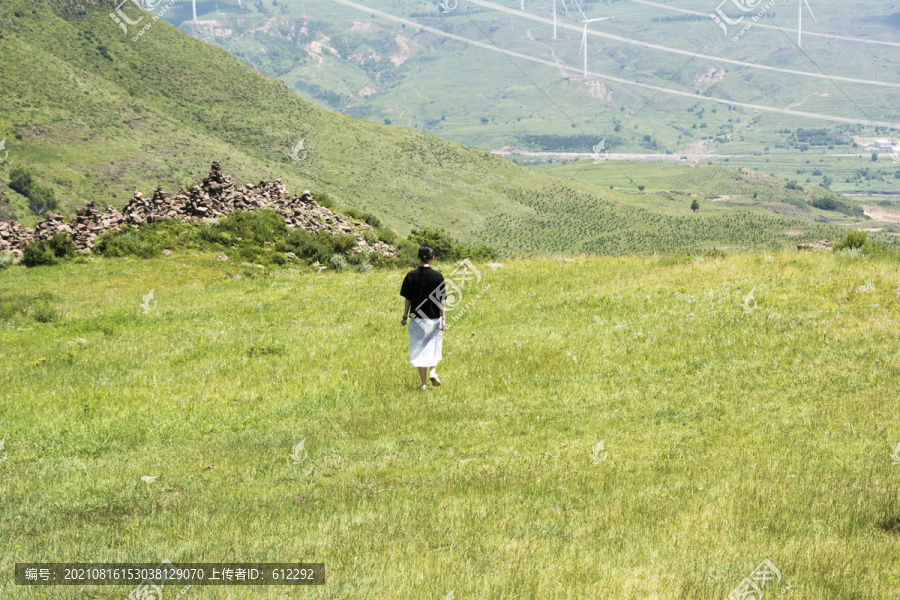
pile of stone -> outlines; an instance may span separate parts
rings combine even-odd
[[[183,186],[173,197],[166,194],[158,186],[150,199],[137,192],[123,209],[121,213],[111,206],[101,213],[92,201],[70,221],[66,222],[63,216],[51,213],[33,229],[24,228],[14,221],[0,223],[0,251],[12,252],[18,260],[25,245],[34,240],[47,240],[59,233],[69,234],[80,251],[90,251],[97,237],[109,231],[118,230],[126,224],[138,227],[144,224],[169,219],[210,223],[236,210],[252,211],[268,209],[282,216],[289,228],[302,228],[314,234],[323,231],[331,235],[346,234],[354,236],[358,242],[352,252],[374,252],[387,256],[396,256],[396,248],[379,241],[371,244],[364,239],[366,232],[375,233],[371,226],[318,205],[309,190],[292,197],[282,180],[263,181],[255,185],[238,186],[223,172],[219,163],[214,161],[210,172],[200,185],[194,185],[189,190]]]
[[[815,251],[828,251],[832,250],[828,240],[820,240],[815,242],[798,244],[798,250]]]

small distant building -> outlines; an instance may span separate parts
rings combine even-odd
[[[888,139],[883,138],[879,139],[875,139],[873,143],[873,150],[880,152],[887,152],[889,153],[893,151],[893,143]]]

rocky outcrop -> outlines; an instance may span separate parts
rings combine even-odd
[[[80,251],[90,251],[97,237],[109,231],[118,230],[126,224],[138,227],[144,224],[167,219],[177,219],[190,222],[211,223],[235,210],[251,211],[268,209],[284,217],[288,228],[302,228],[314,234],[323,231],[331,235],[346,234],[352,235],[358,240],[354,252],[375,252],[388,256],[396,256],[396,248],[382,242],[371,244],[365,241],[364,234],[375,230],[369,225],[318,205],[309,190],[299,195],[291,196],[282,180],[262,181],[255,185],[238,186],[223,172],[219,163],[214,161],[211,170],[201,183],[188,189],[184,187],[170,197],[158,186],[150,199],[137,191],[121,212],[111,206],[100,212],[92,201],[69,222],[62,216],[51,213],[33,229],[23,227],[14,221],[0,223],[0,251],[12,252],[19,259],[24,245],[34,240],[47,240],[58,233],[69,234]]]
[[[819,241],[808,243],[802,243],[797,246],[798,250],[815,251],[829,251],[832,249],[830,245],[828,240],[819,240]]]

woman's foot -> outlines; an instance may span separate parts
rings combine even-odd
[[[441,383],[438,377],[435,369],[430,370],[430,380],[433,386],[439,386],[442,384]]]
[[[420,391],[427,391],[428,387],[427,385],[422,385],[420,389]]]

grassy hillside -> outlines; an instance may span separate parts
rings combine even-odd
[[[511,204],[505,185],[548,186],[551,178],[533,175],[499,158],[412,130],[389,128],[323,111],[303,101],[279,82],[259,74],[227,54],[195,40],[160,21],[133,43],[102,9],[62,18],[51,9],[67,6],[65,2],[15,2],[0,5],[0,22],[16,22],[2,31],[5,59],[0,66],[0,87],[11,92],[0,97],[0,130],[7,131],[8,160],[0,166],[0,175],[7,181],[10,168],[29,164],[57,195],[76,205],[90,199],[122,205],[136,188],[148,193],[158,183],[170,190],[200,178],[214,158],[220,160],[224,169],[245,181],[282,176],[292,191],[307,188],[331,194],[340,204],[379,211],[391,225],[405,231],[415,223],[451,225],[464,235],[482,223],[492,208]],[[298,165],[293,164],[289,152],[302,139],[308,156]],[[24,200],[7,188],[15,214],[25,220]]]
[[[445,334],[442,388],[417,392],[397,295],[403,272],[309,276],[283,272],[277,276],[229,282],[214,255],[63,265],[59,270],[16,268],[0,272],[0,440],[0,532],[5,541],[0,570],[11,574],[15,562],[82,560],[113,561],[323,561],[328,585],[301,593],[318,598],[421,599],[485,599],[641,598],[709,600],[723,599],[766,558],[780,570],[783,581],[765,589],[768,598],[789,585],[788,598],[899,598],[897,468],[890,455],[900,436],[895,408],[900,375],[895,320],[900,304],[896,266],[858,256],[759,252],[718,259],[521,260],[493,269],[480,265],[482,280],[465,289],[466,309]],[[206,587],[187,591],[186,597],[245,599],[294,597],[286,588]],[[130,590],[118,587],[35,589],[34,597],[122,599]],[[0,583],[3,598],[29,597],[6,576]],[[292,449],[303,440],[308,456],[294,465]],[[148,312],[140,304],[151,288],[156,294]]]

